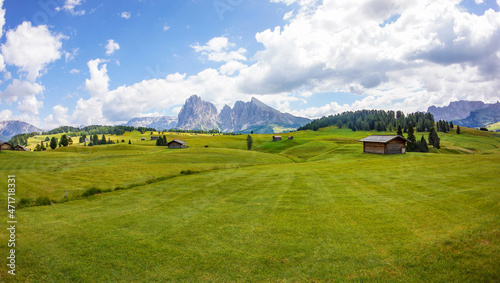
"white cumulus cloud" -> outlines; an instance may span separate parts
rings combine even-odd
[[[104,96],[107,93],[109,85],[109,77],[107,73],[107,65],[105,64],[106,60],[97,59],[93,60],[90,60],[87,64],[90,74],[90,79],[86,79],[85,88],[90,94],[93,97],[99,98]]]
[[[120,49],[120,48],[119,44],[114,41],[113,39],[109,39],[106,46],[105,47],[106,51],[106,55],[111,55],[116,51]]]
[[[24,22],[15,29],[7,31],[6,36],[6,42],[2,45],[1,49],[6,63],[10,65],[14,65],[20,68],[25,73],[28,80],[35,81],[45,69],[48,64],[57,60],[61,57],[62,40],[64,36],[60,34],[54,34],[50,32],[48,28],[44,25],[33,27],[30,22]]]

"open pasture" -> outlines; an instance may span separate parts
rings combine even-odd
[[[28,207],[15,211],[18,218],[18,281],[93,281],[328,281],[361,280],[394,281],[500,281],[500,196],[496,176],[500,170],[500,137],[496,134],[464,129],[462,135],[440,133],[442,149],[431,152],[386,156],[363,154],[360,139],[371,133],[332,128],[292,133],[295,139],[271,143],[271,135],[254,135],[253,151],[244,150],[246,136],[221,136],[185,135],[189,149],[172,150],[147,144],[97,146],[90,148],[76,145],[47,152],[1,153],[2,179],[9,174],[16,174],[19,197],[47,196],[58,200],[67,188],[75,197],[69,201],[48,206]],[[131,184],[138,186],[83,198],[77,196],[90,186],[110,189]],[[0,268],[2,279],[7,280],[5,265]],[[191,175],[181,175],[180,170],[198,171]],[[7,245],[0,245],[0,254],[7,254]],[[6,243],[6,233],[0,233],[0,242]]]

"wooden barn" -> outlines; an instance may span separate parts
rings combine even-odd
[[[406,154],[406,142],[411,142],[404,137],[397,135],[393,135],[389,136],[385,135],[373,135],[360,140],[360,142],[363,142],[363,153],[388,154]]]
[[[187,148],[186,142],[185,142],[181,140],[173,140],[169,142],[168,143],[168,148]]]
[[[274,136],[272,138],[274,143],[276,141],[281,141],[282,140],[282,136]]]
[[[12,144],[11,144],[8,142],[4,142],[0,144],[0,150],[12,150]]]
[[[30,151],[30,150],[20,145],[16,145],[13,149],[15,151]]]
[[[293,140],[293,136],[288,136],[288,140]]]

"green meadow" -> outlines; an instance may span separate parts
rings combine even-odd
[[[148,133],[131,132],[121,136],[108,136],[112,140],[120,140],[118,144],[89,147],[76,143],[68,147],[42,152],[0,152],[0,203],[6,208],[7,196],[7,175],[16,175],[16,200],[48,197],[53,205],[24,207],[16,210],[16,276],[8,275],[7,258],[9,254],[6,209],[0,214],[3,230],[0,234],[0,282],[105,282],[112,281],[263,282],[385,281],[404,282],[500,282],[500,191],[497,179],[500,172],[500,134],[463,128],[461,133],[439,133],[442,148],[425,153],[386,156],[362,153],[362,145],[358,140],[376,132],[354,132],[348,129],[325,128],[318,131],[304,131],[284,134],[281,142],[271,142],[271,135],[253,135],[253,150],[246,150],[246,136],[167,134],[167,140],[182,139],[190,146],[185,149],[169,149],[155,146]],[[109,191],[87,197],[80,196],[91,187]],[[29,140],[31,148],[46,136],[38,136]],[[193,174],[180,174],[188,169]]]

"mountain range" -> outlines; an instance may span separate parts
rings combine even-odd
[[[435,120],[444,120],[451,121],[455,124],[467,127],[476,128],[483,127],[500,121],[500,104],[499,102],[492,104],[486,104],[480,101],[470,101],[460,100],[462,101],[451,102],[448,106],[440,107],[432,106],[426,111],[434,115]]]
[[[220,113],[212,103],[204,101],[198,95],[193,95],[187,99],[176,119],[172,117],[138,118],[134,118],[125,125],[136,126],[152,127],[158,130],[177,128],[187,130],[207,130],[218,129],[224,132],[247,133],[278,133],[293,130],[311,121],[310,119],[294,116],[290,114],[281,112],[263,103],[256,98],[252,98],[250,102],[237,101],[232,109],[228,104],[224,106]]]
[[[32,125],[25,122],[15,120],[11,120],[9,121],[0,121],[0,140],[5,141],[7,141],[12,137],[18,134],[37,132],[41,132],[42,130]]]
[[[141,127],[149,127],[154,128],[158,130],[171,129],[176,127],[177,125],[177,117],[167,116],[160,116],[158,117],[148,117],[134,118],[129,121],[124,125],[126,126]]]

